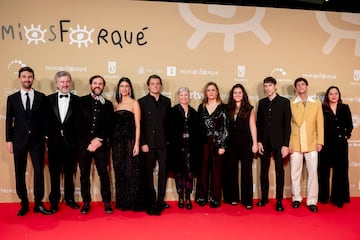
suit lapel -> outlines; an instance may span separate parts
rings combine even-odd
[[[61,122],[59,110],[58,103],[58,96],[59,95],[55,94],[50,98],[51,104],[51,106],[59,122]]]
[[[72,104],[73,106],[73,97],[70,93],[70,96],[69,103],[66,115],[64,119],[64,122],[68,121],[67,120],[71,115],[73,111]]]

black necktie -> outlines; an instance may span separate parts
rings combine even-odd
[[[30,111],[30,102],[29,93],[25,93],[26,97],[26,104],[25,109],[28,114]]]
[[[63,98],[63,97],[67,98],[69,96],[66,94],[62,94],[58,97]]]

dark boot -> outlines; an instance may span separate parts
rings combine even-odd
[[[184,208],[184,198],[183,194],[179,194],[178,207],[179,208]]]

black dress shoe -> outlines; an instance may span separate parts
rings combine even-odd
[[[171,207],[164,201],[159,201],[158,203],[158,207],[161,209],[167,209]]]
[[[89,202],[85,202],[83,206],[80,211],[81,214],[88,214],[90,209],[90,203]]]
[[[152,207],[148,209],[146,209],[146,213],[149,215],[151,215],[160,216],[161,214],[161,210],[156,207]]]
[[[292,203],[292,207],[295,208],[299,208],[300,206],[300,201],[293,201]]]
[[[251,205],[245,205],[245,207],[248,211],[249,210],[253,209],[253,206]]]
[[[75,201],[71,200],[72,201],[66,201],[66,205],[73,209],[79,209],[80,208],[79,203],[78,205]]]
[[[191,210],[192,208],[192,204],[190,199],[186,199],[186,209]]]
[[[104,212],[108,214],[113,213],[113,210],[109,202],[105,202],[104,205]]]
[[[318,210],[316,206],[317,205],[309,205],[308,208],[311,212],[316,213],[318,212]]]
[[[263,200],[260,200],[257,204],[257,206],[262,207],[266,205],[268,202],[269,204],[269,200],[261,199]]]
[[[51,203],[50,208],[50,210],[53,214],[54,213],[58,212],[59,208],[58,209],[58,204],[56,203]]]
[[[220,202],[214,201],[210,201],[210,207],[212,208],[216,208],[220,207]]]
[[[17,214],[17,216],[25,216],[29,210],[29,206],[27,205],[22,205],[20,209]]]
[[[179,198],[178,204],[178,208],[184,208],[184,199],[183,198]]]
[[[283,211],[284,211],[284,207],[283,206],[282,201],[278,200],[276,202],[275,210],[280,212]]]
[[[202,207],[203,207],[207,204],[207,200],[199,198],[197,201],[198,205]]]
[[[52,213],[52,212],[48,210],[44,207],[42,203],[40,204],[35,204],[33,211],[36,213],[41,213],[45,215],[51,215]]]

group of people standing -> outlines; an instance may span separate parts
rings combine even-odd
[[[191,196],[196,178],[196,202],[203,207],[209,202],[212,208],[218,208],[222,202],[234,205],[240,203],[247,209],[253,209],[253,184],[252,165],[255,154],[261,154],[261,197],[258,206],[268,205],[269,180],[268,175],[271,157],[275,160],[276,182],[276,211],[283,211],[284,169],[284,158],[290,154],[292,189],[292,208],[299,208],[302,200],[300,183],[304,157],[308,172],[307,197],[306,204],[312,212],[317,212],[317,200],[324,204],[329,201],[340,207],[349,202],[348,161],[348,150],[347,139],[351,137],[352,125],[351,113],[348,105],[342,103],[339,89],[333,85],[327,90],[323,104],[307,94],[308,81],[303,78],[296,79],[294,85],[297,94],[291,101],[277,94],[275,78],[270,77],[264,78],[263,85],[266,97],[259,101],[256,118],[254,108],[250,103],[244,85],[237,84],[232,87],[227,105],[222,101],[217,84],[211,81],[204,86],[204,98],[196,111],[190,104],[190,90],[186,87],[179,88],[176,95],[178,103],[172,106],[169,98],[161,94],[163,80],[157,75],[151,75],[147,80],[148,94],[136,101],[131,80],[125,77],[121,78],[117,84],[115,106],[102,95],[106,80],[98,74],[89,79],[90,93],[80,98],[70,92],[72,81],[70,73],[62,71],[55,74],[57,92],[47,96],[33,89],[34,71],[29,66],[19,69],[20,90],[7,98],[6,139],[8,151],[14,154],[16,190],[22,204],[17,216],[23,216],[30,210],[25,178],[28,152],[34,168],[34,212],[53,214],[59,210],[61,174],[64,174],[64,198],[66,205],[87,215],[91,207],[90,181],[91,165],[94,160],[100,180],[101,194],[105,213],[112,213],[109,154],[111,153],[115,179],[115,208],[122,210],[145,211],[150,215],[160,215],[162,210],[170,207],[165,201],[167,173],[172,172],[175,179],[179,208],[192,209]],[[44,157],[47,144],[51,189],[49,197],[50,210],[43,205],[44,191]],[[82,209],[74,199],[74,178],[78,162],[80,170],[81,195],[83,202]],[[158,186],[154,186],[154,169],[158,165]],[[331,195],[329,181],[331,167],[333,170]],[[240,188],[238,178],[239,160],[241,164],[241,175]]]

